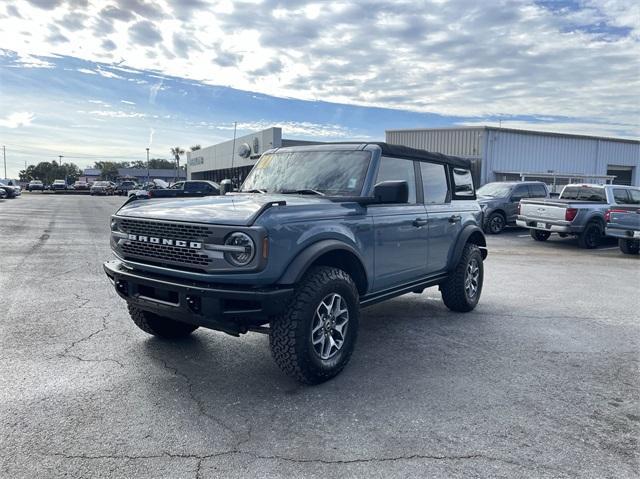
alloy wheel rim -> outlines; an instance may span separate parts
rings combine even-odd
[[[499,216],[495,216],[495,217],[491,219],[491,230],[493,233],[497,233],[501,231],[503,227],[503,222],[501,217]]]
[[[312,344],[317,355],[323,360],[328,360],[337,354],[343,347],[348,329],[349,313],[346,302],[342,296],[336,293],[332,293],[324,297],[316,309],[314,316],[311,334]]]
[[[479,283],[480,269],[478,263],[476,259],[472,259],[467,265],[465,273],[464,287],[468,298],[474,298],[476,295],[479,287]]]

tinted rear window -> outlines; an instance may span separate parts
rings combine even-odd
[[[460,168],[454,168],[453,171],[454,195],[459,198],[474,198],[475,194],[472,176],[470,171],[466,169]]]
[[[606,198],[605,189],[601,187],[578,186],[580,187],[567,186],[560,197],[562,199],[601,202],[606,203]]]

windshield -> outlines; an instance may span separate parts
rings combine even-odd
[[[360,151],[346,151],[306,151],[286,152],[263,155],[252,170],[239,191],[248,192],[323,194],[333,196],[360,196],[371,157],[370,152]]]
[[[606,195],[603,187],[591,186],[566,186],[560,197],[561,199],[576,200],[599,202],[606,202]]]
[[[66,182],[63,180],[56,180],[55,179],[54,184],[63,184]]]
[[[96,181],[93,186],[107,186],[109,183],[106,181]]]
[[[477,190],[477,195],[487,197],[504,197],[508,196],[511,190],[511,185],[507,185],[498,183],[490,183],[483,186]]]
[[[38,180],[33,180],[29,183],[32,184],[42,184],[42,181]]]

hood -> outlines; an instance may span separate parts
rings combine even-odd
[[[179,221],[186,222],[246,226],[251,225],[266,205],[275,202],[286,202],[286,205],[303,205],[327,203],[332,203],[328,199],[312,196],[265,194],[230,194],[222,196],[213,196],[193,198],[136,200],[126,204],[117,212],[118,216],[124,216],[136,218]]]
[[[504,202],[506,198],[498,197],[478,196],[477,199],[478,203],[482,205],[483,204],[497,203]]]

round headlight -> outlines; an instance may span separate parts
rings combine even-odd
[[[227,236],[225,243],[226,246],[230,246],[237,247],[237,251],[229,251],[225,252],[225,259],[235,266],[245,266],[251,262],[255,255],[255,244],[251,238],[251,237],[244,233],[240,232],[234,232]]]

